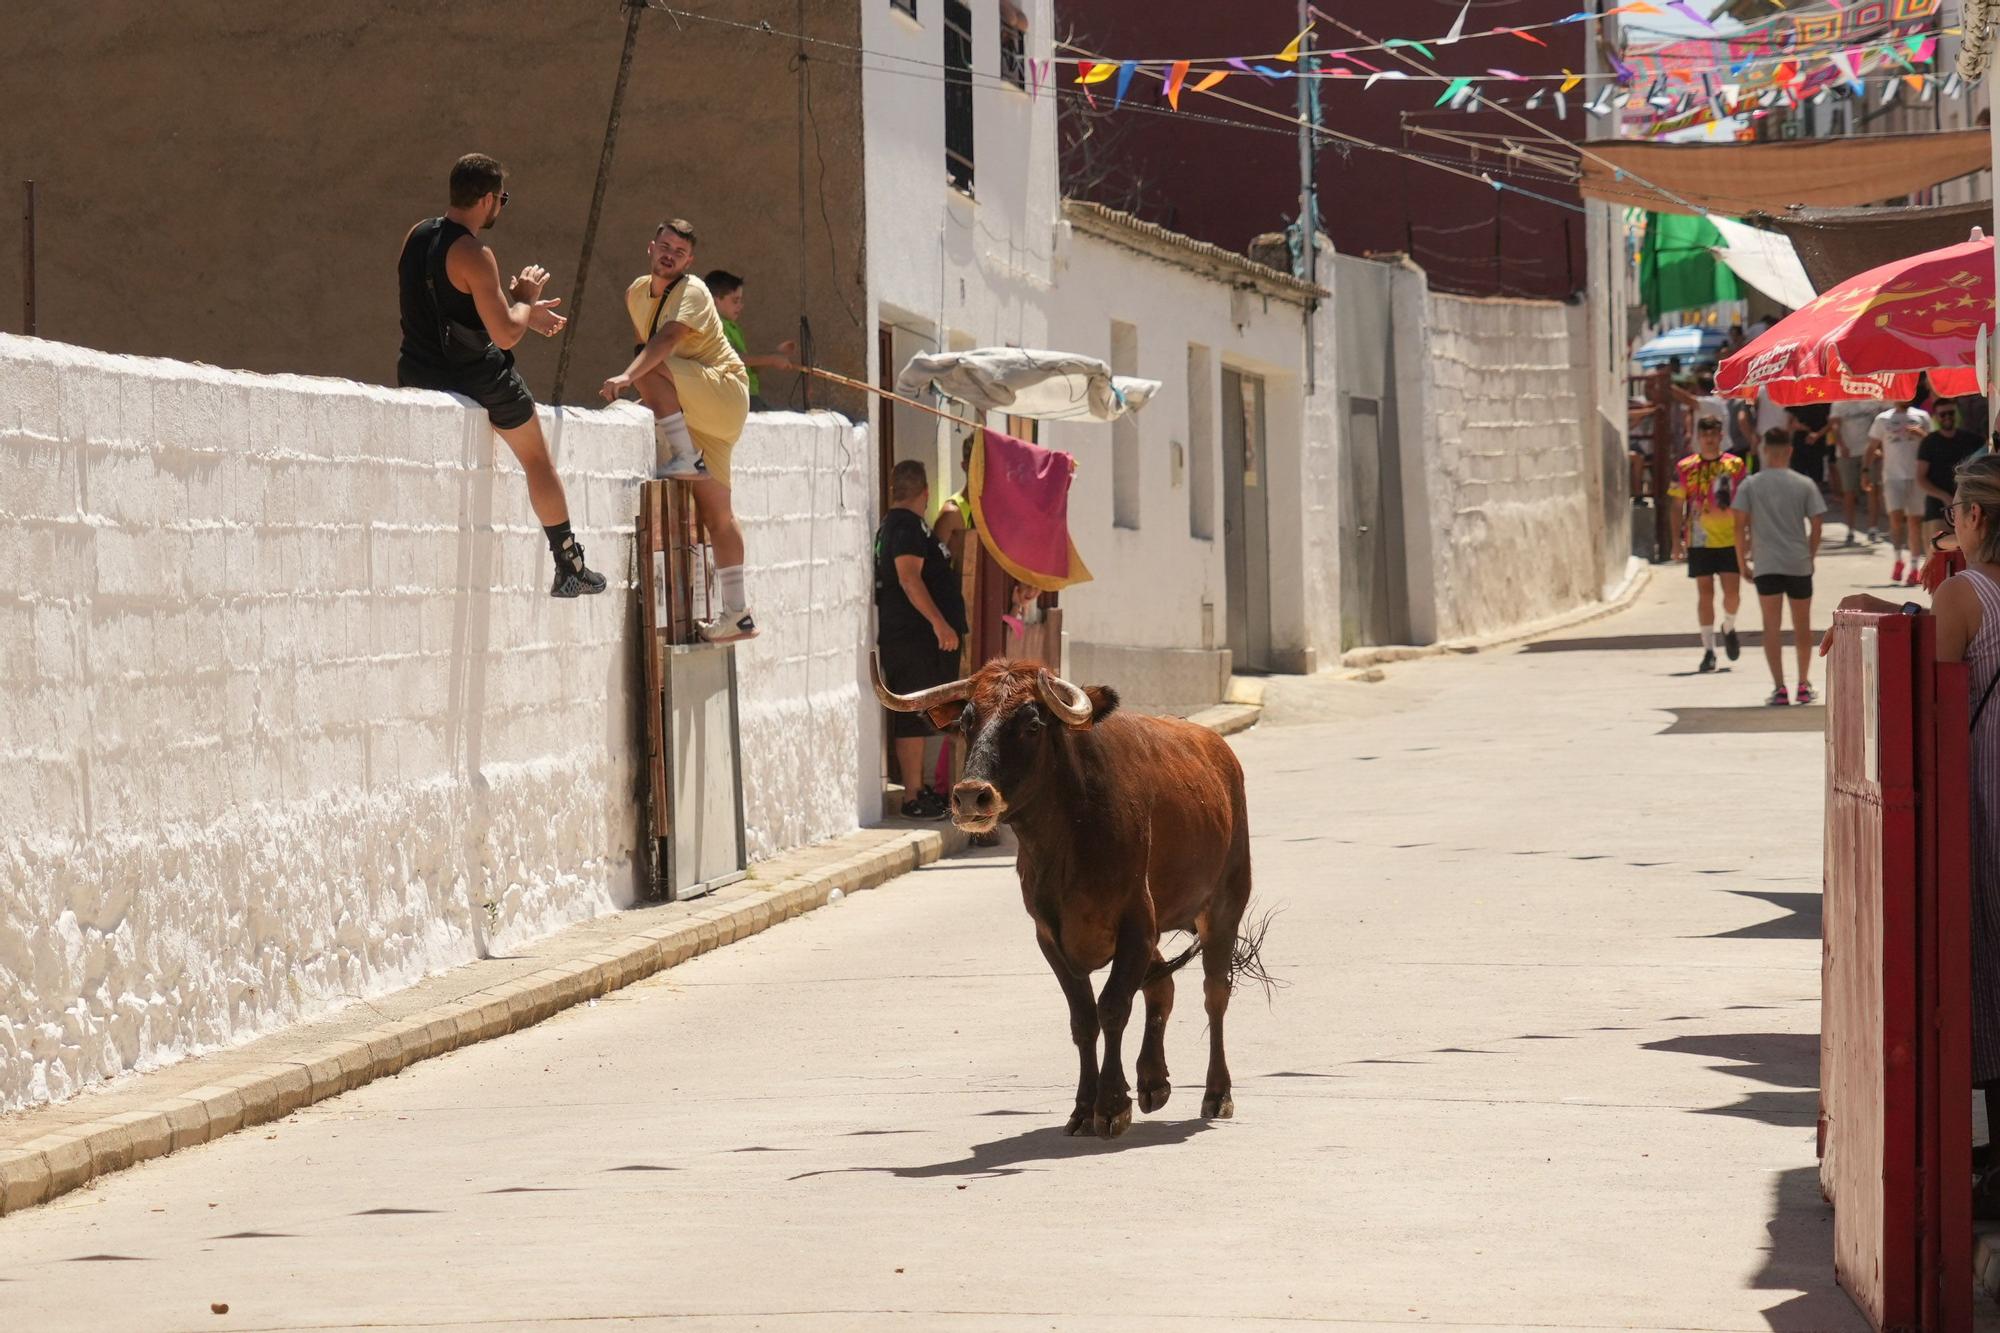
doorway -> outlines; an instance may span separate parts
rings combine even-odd
[[[1407,642],[1409,636],[1402,564],[1401,468],[1391,403],[1386,423],[1383,403],[1376,399],[1347,396],[1345,466],[1340,502],[1342,566],[1341,570],[1342,648]]]
[[[1225,485],[1224,530],[1228,646],[1232,652],[1233,669],[1254,672],[1272,670],[1268,498],[1269,477],[1265,433],[1265,383],[1261,377],[1225,368],[1221,376],[1221,387]]]

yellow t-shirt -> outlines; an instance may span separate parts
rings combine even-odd
[[[1703,459],[1698,453],[1680,459],[1669,493],[1671,498],[1682,503],[1689,548],[1726,548],[1735,546],[1736,523],[1732,505],[1736,489],[1742,484],[1745,471],[1743,459],[1725,451],[1713,460]]]
[[[747,378],[747,370],[728,340],[712,297],[704,282],[692,274],[684,274],[660,298],[651,293],[651,274],[639,276],[628,288],[625,301],[635,330],[636,341],[643,345],[657,329],[678,321],[692,331],[675,347],[674,356],[720,372]]]

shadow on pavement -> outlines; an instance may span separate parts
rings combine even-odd
[[[886,1174],[905,1179],[965,1178],[991,1178],[1019,1174],[1029,1164],[1181,1144],[1212,1128],[1206,1120],[1136,1122],[1122,1137],[1108,1141],[1089,1136],[1070,1136],[1059,1123],[1040,1127],[1013,1136],[974,1146],[966,1157],[920,1166],[884,1167],[855,1167],[803,1173],[788,1179],[796,1181],[829,1174],[868,1173]]]
[[[1676,719],[1657,735],[1782,733],[1817,733],[1825,731],[1826,708],[1811,705],[1779,707],[1760,705],[1746,705],[1733,707],[1697,707],[1668,709]]]
[[[1760,900],[1782,910],[1783,915],[1732,930],[1713,934],[1702,938],[1781,939],[1820,939],[1822,929],[1823,896],[1816,892],[1783,892],[1731,890],[1734,895]]]
[[[1538,640],[1524,645],[1520,651],[1527,654],[1571,652],[1679,650],[1698,651],[1703,647],[1698,632],[1685,632]],[[1743,628],[1739,632],[1740,642],[1745,649],[1763,646],[1762,630]],[[1821,632],[1824,627],[1815,627],[1814,634]],[[1788,628],[1786,642],[1790,642]]]
[[[1797,1294],[1761,1312],[1773,1333],[1867,1333],[1869,1325],[1846,1294],[1833,1281],[1833,1209],[1822,1199],[1816,1167],[1802,1167],[1774,1173],[1768,1247],[1764,1251],[1764,1263],[1749,1283],[1754,1290],[1790,1291]]]
[[[1642,1044],[1642,1049],[1697,1056],[1725,1062],[1709,1066],[1717,1071],[1788,1090],[1780,1092],[1755,1091],[1726,1106],[1699,1109],[1696,1114],[1734,1116],[1779,1126],[1811,1126],[1817,1123],[1818,1109],[1817,1077],[1820,1039],[1818,1033],[1754,1033],[1691,1035]]]

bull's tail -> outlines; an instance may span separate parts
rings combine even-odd
[[[1171,959],[1157,961],[1150,965],[1142,980],[1142,988],[1172,975],[1191,960],[1201,951],[1202,941],[1197,935],[1187,949]]]
[[[1247,918],[1240,924],[1232,949],[1229,978],[1232,993],[1244,978],[1262,986],[1269,1004],[1275,990],[1289,984],[1269,973],[1262,960],[1261,952],[1265,938],[1277,909],[1272,909],[1255,918]]]

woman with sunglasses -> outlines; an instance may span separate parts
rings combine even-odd
[[[2000,704],[1994,686],[2000,682],[2000,458],[1989,454],[1966,461],[1957,471],[1955,492],[1945,507],[1944,527],[1935,544],[1943,554],[1954,550],[1963,556],[1964,568],[1938,583],[1932,598],[1938,661],[1966,661],[1970,669],[1973,710],[1970,757],[1974,881],[1971,905],[1972,991],[1972,1078],[1984,1090],[1989,1134],[2000,1130]],[[1976,1200],[1977,1215],[1984,1219],[2000,1218],[2000,1158],[1989,1145],[1978,1161],[1982,1169]],[[1864,593],[1844,598],[1839,609],[1922,614],[1915,602],[1898,606]],[[1820,648],[1823,655],[1831,644],[1830,631]]]

